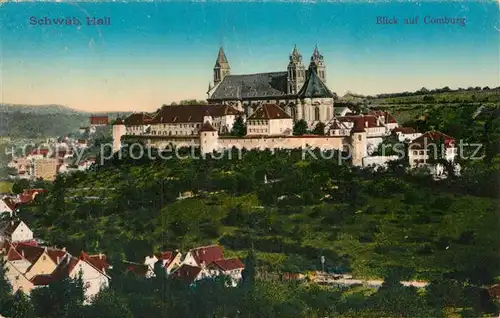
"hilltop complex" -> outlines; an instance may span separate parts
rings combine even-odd
[[[231,75],[229,63],[222,47],[219,51],[214,69],[213,86],[209,84],[208,105],[163,106],[154,113],[134,113],[123,120],[119,119],[113,124],[113,151],[119,151],[123,139],[132,138],[142,140],[154,147],[161,149],[170,144],[177,146],[198,146],[204,154],[231,148],[246,149],[271,149],[318,148],[322,150],[336,150],[349,151],[353,165],[359,166],[366,165],[363,160],[375,150],[385,137],[394,134],[402,141],[412,141],[422,135],[410,128],[400,127],[395,118],[388,112],[374,111],[355,115],[344,109],[336,116],[334,110],[334,101],[337,95],[331,92],[326,85],[326,69],[323,57],[316,46],[307,72],[302,63],[302,57],[295,46],[289,58],[288,71],[245,75]],[[321,123],[325,124],[323,134],[293,136],[294,123],[304,119],[309,129]],[[246,125],[246,136],[229,135],[238,117],[242,118]],[[409,158],[412,165],[424,163],[423,157]],[[446,140],[454,141],[452,137],[435,132]],[[419,149],[417,156],[426,156]],[[385,162],[391,158],[381,158]],[[427,138],[431,143],[434,138]],[[366,162],[374,163],[372,159]]]

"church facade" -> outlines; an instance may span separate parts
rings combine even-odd
[[[318,122],[327,123],[334,117],[334,100],[338,97],[326,85],[326,67],[323,56],[316,45],[313,52],[307,70],[303,62],[302,57],[295,45],[289,57],[287,71],[237,75],[232,75],[230,65],[222,46],[219,50],[216,62],[213,71],[213,84],[209,84],[208,96],[207,101],[211,104],[223,104],[232,106],[241,111],[248,117],[260,106],[264,104],[275,104],[279,106],[296,121],[304,119],[312,129]]]

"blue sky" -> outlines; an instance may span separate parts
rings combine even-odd
[[[500,27],[498,2],[487,2],[335,3],[310,4],[302,3],[246,2],[233,3],[225,2],[76,3],[7,3],[0,7],[1,73],[1,102],[8,103],[45,104],[54,103],[85,110],[154,110],[162,104],[182,99],[205,98],[219,46],[223,45],[234,74],[286,70],[289,55],[295,43],[307,64],[316,43],[324,56],[327,67],[327,85],[341,96],[347,91],[371,94],[440,87],[499,86],[499,45]],[[76,17],[84,23],[87,16],[111,17],[111,26],[32,26],[29,19]],[[466,17],[466,25],[425,25],[422,20],[426,17]],[[376,16],[398,17],[399,25],[376,25]],[[419,25],[403,25],[403,18],[419,16]]]

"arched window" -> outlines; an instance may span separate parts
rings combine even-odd
[[[315,113],[314,115],[315,121],[320,121],[320,112],[319,107],[315,107]]]

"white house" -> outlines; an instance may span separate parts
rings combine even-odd
[[[245,266],[238,258],[232,258],[230,259],[217,260],[208,265],[206,268],[211,277],[224,275],[231,279],[231,286],[236,287],[238,283],[242,278],[242,272]]]
[[[146,256],[144,263],[144,265],[147,265],[149,269],[146,277],[154,277],[154,268],[156,263],[160,260],[162,261],[162,265],[165,269],[167,274],[170,274],[175,268],[180,266],[182,262],[181,263],[182,254],[177,251],[174,252],[170,251],[165,251],[154,255]]]
[[[414,168],[418,166],[425,166],[432,165],[432,160],[441,158],[451,162],[453,162],[457,154],[457,150],[454,138],[438,131],[428,131],[421,136],[413,140],[410,144],[408,157],[410,166]],[[437,165],[435,171],[438,175],[440,171],[443,172]]]
[[[212,277],[210,273],[208,272],[206,268],[199,267],[186,264],[182,264],[182,265],[173,271],[171,275],[173,277],[187,281],[191,284],[197,281],[208,278]]]
[[[94,296],[102,289],[109,286],[110,277],[106,274],[106,270],[110,268],[105,256],[101,254],[99,255],[89,255],[84,252],[82,252],[79,258],[74,257],[69,254],[67,254],[65,259],[61,262],[52,274],[54,279],[58,279],[67,276],[71,278],[78,278],[81,272],[85,293],[86,303],[90,302],[93,296]]]
[[[293,131],[293,118],[276,104],[262,104],[247,118],[247,135],[291,135]]]
[[[200,267],[208,265],[214,261],[224,259],[223,251],[220,246],[216,245],[212,245],[210,246],[206,246],[193,249],[189,250],[184,259],[182,263],[187,265]]]
[[[0,215],[4,213],[9,213],[11,216],[13,212],[14,212],[16,208],[16,204],[12,199],[8,197],[4,197],[4,198],[0,200]]]
[[[8,240],[12,242],[20,242],[29,241],[33,240],[33,233],[29,227],[22,221],[18,220],[19,221],[12,221],[7,224],[7,226],[3,228],[1,235],[4,240]]]

